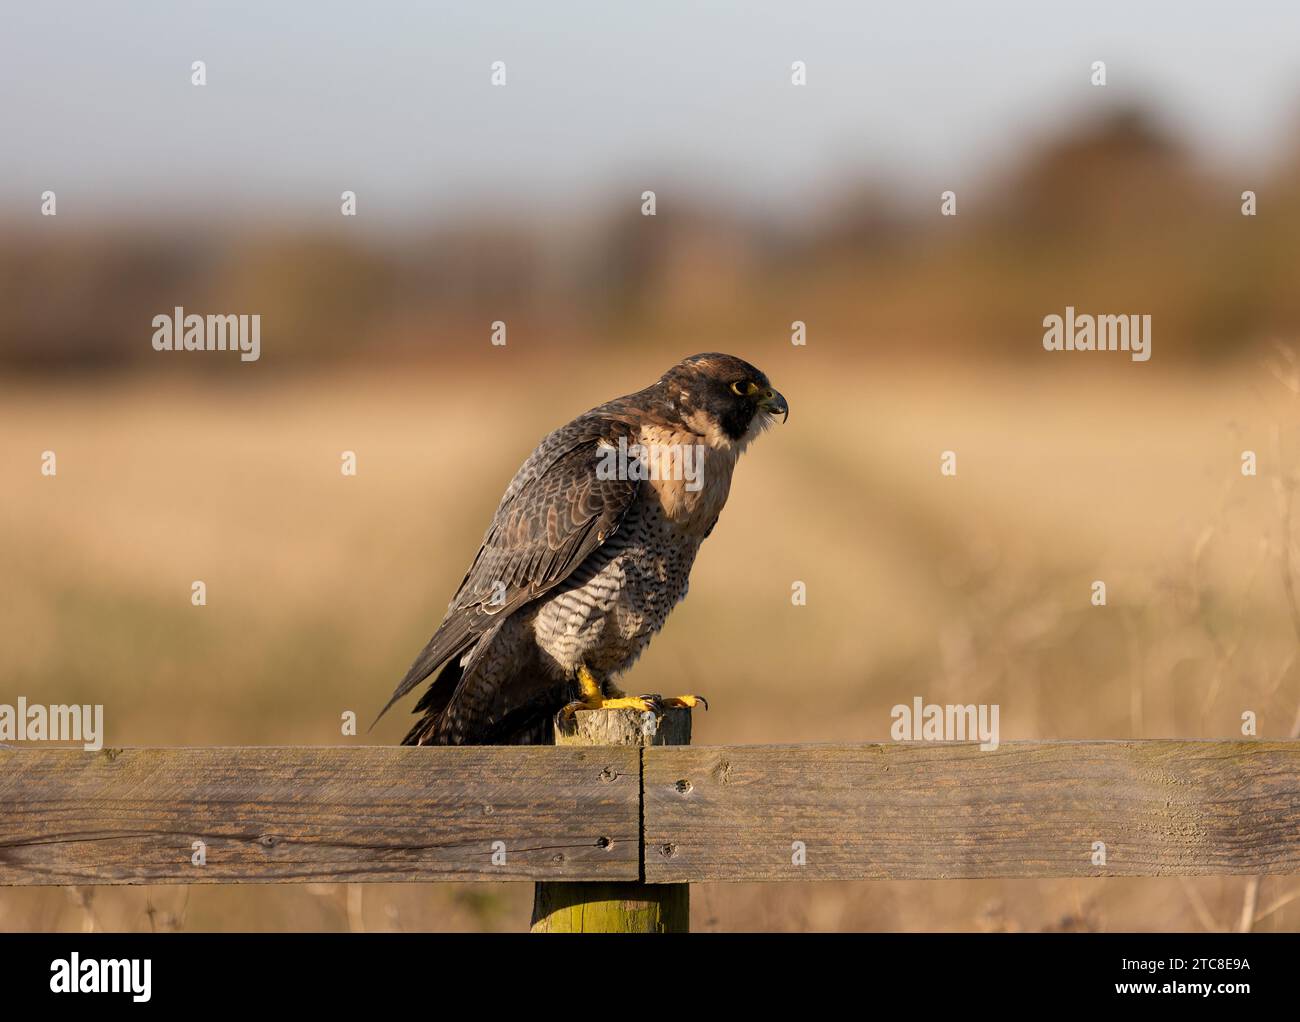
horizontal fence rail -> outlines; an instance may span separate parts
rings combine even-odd
[[[1300,741],[1163,741],[1017,742],[986,752],[969,743],[705,747],[221,748],[102,750],[0,749],[0,885],[480,880],[696,882],[716,880],[1300,874]]]
[[[0,884],[68,884],[488,880],[636,880],[639,876],[640,772],[638,750],[630,748],[260,748],[105,749],[100,751],[0,749]]]
[[[1292,741],[1011,742],[989,752],[970,744],[647,749],[644,758],[646,881],[1066,877],[1300,873],[1300,743]]]

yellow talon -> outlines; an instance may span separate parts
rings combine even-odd
[[[708,710],[708,702],[704,697],[696,695],[684,695],[675,697],[664,697],[662,701],[665,707],[694,709],[696,707],[702,705],[705,710]]]
[[[708,709],[707,700],[700,696],[688,695],[673,697],[660,697],[656,695],[641,697],[628,696],[612,683],[602,683],[584,663],[579,667],[576,677],[579,689],[579,698],[563,707],[562,713],[566,720],[571,720],[578,709],[629,709],[658,714],[667,708],[682,708],[693,709],[698,706]]]
[[[631,709],[643,712],[657,712],[655,707],[649,700],[639,697],[632,697],[622,696],[602,700],[597,708],[604,709]]]
[[[616,687],[611,684],[603,684],[585,664],[579,667],[576,678],[579,689],[579,698],[565,705],[562,710],[565,720],[571,720],[576,712],[581,709],[633,709],[643,712],[656,710],[650,701],[636,697],[628,697]]]

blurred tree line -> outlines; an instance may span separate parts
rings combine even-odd
[[[355,241],[346,230],[308,231],[274,225],[78,230],[66,221],[8,230],[0,241],[0,367],[22,371],[157,367],[150,320],[178,305],[188,312],[260,314],[266,367],[384,355],[395,360],[445,357],[463,345],[487,345],[492,321],[506,321],[511,345],[573,346],[677,342],[675,347],[719,346],[723,339],[784,338],[795,319],[807,321],[810,342],[852,352],[945,351],[958,358],[1009,357],[1039,350],[1042,317],[1071,305],[1089,313],[1151,313],[1156,357],[1215,362],[1300,331],[1300,145],[1270,181],[1225,180],[1204,168],[1148,114],[1126,109],[1042,144],[1005,169],[958,192],[958,216],[941,216],[938,194],[924,212],[901,213],[897,194],[872,182],[834,197],[798,228],[746,218],[715,203],[662,202],[657,217],[644,218],[636,201],[568,234],[510,217],[474,218],[419,234]],[[1258,216],[1242,216],[1242,191],[1258,195]],[[209,359],[186,360],[187,368],[207,367]]]

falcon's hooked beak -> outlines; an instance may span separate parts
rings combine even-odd
[[[783,422],[788,421],[788,405],[784,397],[778,391],[769,387],[762,395],[758,402],[758,407],[768,414],[774,416],[779,414],[783,416]]]

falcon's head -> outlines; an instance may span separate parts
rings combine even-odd
[[[724,353],[703,353],[687,357],[666,372],[658,383],[668,408],[695,432],[708,438],[714,447],[743,447],[779,415],[788,420],[788,406],[784,397],[774,389],[764,373],[742,359]]]

